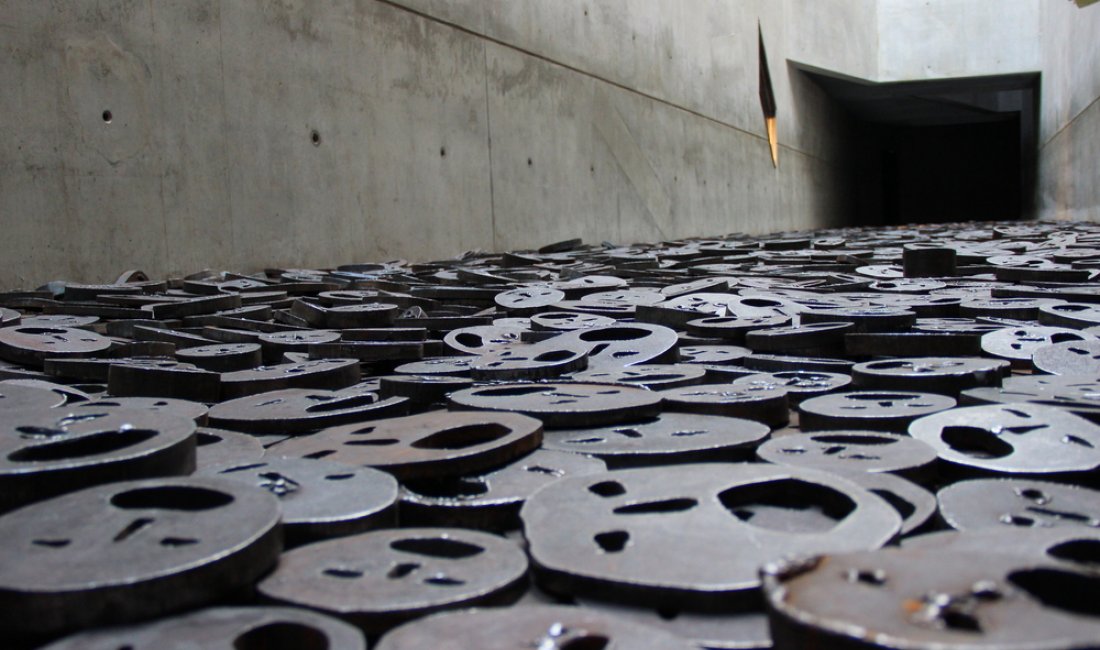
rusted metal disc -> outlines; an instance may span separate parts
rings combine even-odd
[[[326,359],[268,366],[262,366],[258,368],[225,373],[221,375],[222,399],[232,399],[269,391],[290,388],[337,390],[348,387],[360,381],[361,373],[358,361],[351,359]]]
[[[777,647],[856,649],[905,648],[915,650],[989,648],[1052,650],[1067,650],[1090,647],[1100,635],[1100,623],[1085,604],[1064,590],[1073,588],[1079,595],[1100,588],[1100,577],[1071,571],[1054,564],[992,553],[941,552],[937,549],[901,548],[821,557],[767,565],[763,570],[764,594]]]
[[[472,355],[468,356],[442,357],[425,359],[400,365],[394,371],[398,373],[416,375],[450,375],[465,376],[471,373],[471,364],[481,357]]]
[[[956,404],[955,400],[947,396],[906,391],[854,391],[830,394],[805,400],[798,405],[800,426],[804,431],[848,429],[904,432],[910,423],[920,417],[953,408]]]
[[[677,361],[676,349],[679,342],[676,332],[668,327],[644,323],[635,322],[617,324],[613,326],[588,328],[565,332],[553,340],[557,345],[587,350],[589,368],[620,367],[649,363]]]
[[[696,647],[688,641],[658,628],[583,607],[540,605],[525,605],[512,607],[437,614],[405,625],[384,636],[376,650],[418,650],[429,647],[441,650],[510,650],[514,648],[527,648],[545,650],[567,649],[638,650],[685,650]]]
[[[278,445],[272,452],[280,455],[324,459],[351,465],[376,467],[403,479],[426,477],[459,476],[502,465],[537,448],[542,440],[542,425],[538,420],[516,413],[434,411],[422,414],[333,427],[312,435],[289,440]]]
[[[75,414],[90,412],[112,412],[116,410],[132,410],[147,411],[153,414],[184,418],[193,420],[200,426],[206,423],[209,409],[205,404],[187,400],[169,398],[147,397],[99,397],[99,398],[75,404],[66,405],[65,409]]]
[[[893,472],[912,475],[918,473],[936,460],[938,452],[927,444],[906,436],[882,432],[838,430],[785,436],[768,440],[757,449],[757,454],[762,460],[777,464],[794,465],[835,472]]]
[[[284,532],[287,546],[297,546],[311,541],[356,534],[395,523],[398,484],[392,476],[382,471],[323,460],[269,456],[255,461],[202,467],[195,475],[230,479],[266,490],[276,496],[282,505]]]
[[[1059,408],[1027,403],[1014,403],[958,408],[920,418],[909,426],[910,435],[931,445],[945,462],[962,469],[1009,475],[1057,475],[1065,473],[1088,472],[1100,465],[1100,426]]]
[[[573,373],[569,376],[569,380],[585,383],[605,383],[635,386],[657,390],[698,384],[703,382],[707,375],[707,369],[698,365],[678,364],[640,364],[621,368],[607,367]]]
[[[531,380],[555,378],[567,373],[583,370],[588,366],[588,353],[585,347],[578,346],[574,347],[559,345],[557,338],[534,345],[513,346],[484,354],[470,366],[473,379],[485,381],[505,381],[525,379]]]
[[[414,526],[454,526],[495,531],[517,530],[520,526],[518,515],[521,506],[531,494],[548,484],[566,477],[595,474],[607,471],[604,462],[589,456],[553,450],[539,449],[500,468],[487,473],[460,477],[411,479],[403,482],[400,508],[402,524]]]
[[[533,314],[530,319],[531,329],[545,331],[567,331],[597,327],[604,327],[613,326],[616,321],[612,318],[591,314],[571,312],[544,311],[537,314]]]
[[[185,418],[136,410],[83,408],[78,412],[67,409],[46,409],[14,412],[6,414],[0,439],[0,512],[75,490],[120,479],[183,475],[190,473],[195,467],[195,422]]]
[[[616,468],[723,460],[744,459],[751,454],[751,449],[769,435],[769,427],[756,421],[731,417],[668,412],[648,421],[597,428],[557,430],[545,433],[543,448],[593,455],[604,460],[610,468]]]
[[[452,406],[465,409],[480,409],[498,411],[512,411],[539,418],[547,428],[581,427],[640,421],[658,414],[661,401],[661,395],[642,389],[610,385],[575,383],[542,383],[538,384],[507,384],[473,388],[457,392],[449,396]]]
[[[176,354],[177,359],[187,363],[191,363],[202,369],[219,372],[228,372],[256,367],[262,364],[261,346],[257,343],[224,343],[215,345],[200,346],[179,350]]]
[[[853,380],[849,375],[838,373],[794,370],[769,373],[756,373],[733,380],[733,385],[766,386],[775,385],[786,389],[789,402],[795,405],[806,399],[842,390],[848,387]]]
[[[726,610],[747,608],[758,585],[757,568],[763,562],[789,554],[829,548],[849,550],[875,548],[889,541],[900,529],[901,518],[886,502],[840,476],[802,468],[744,464],[696,464],[613,471],[602,475],[563,479],[535,493],[520,511],[539,585],[553,593],[579,594],[649,606],[671,606]],[[568,525],[562,525],[562,513],[568,513]]]
[[[277,607],[216,607],[133,626],[83,632],[49,645],[44,650],[193,650],[200,647],[210,650],[245,650],[257,648],[293,647],[302,650],[332,649],[349,650],[365,650],[366,642],[359,630],[337,619],[304,609]]]
[[[257,394],[223,402],[212,407],[209,417],[210,426],[252,433],[275,433],[296,434],[352,422],[359,422],[407,414],[408,408],[407,399],[399,397],[381,399],[374,393],[355,390],[332,391],[301,389],[284,389]]]
[[[56,326],[38,327],[31,325],[17,325],[9,327],[0,328],[0,358],[17,363],[38,367],[48,358],[77,358],[91,356],[105,352],[111,345],[111,340],[88,330]]]
[[[481,605],[500,605],[512,602],[521,594],[526,581],[527,559],[519,546],[509,540],[482,532],[445,528],[408,528],[378,531],[311,544],[283,554],[275,571],[259,583],[258,590],[265,598],[285,604],[306,607],[339,617],[370,633],[382,632],[412,618],[439,611]]]
[[[968,358],[960,357],[914,357],[871,361],[855,365],[852,370],[853,384],[862,390],[894,390],[917,391],[956,396],[963,390],[976,387],[1001,385],[1003,377],[1010,372],[1009,362],[999,359]]]
[[[91,626],[133,622],[208,603],[252,583],[275,563],[281,547],[280,512],[278,501],[271,494],[222,479],[185,477],[115,483],[91,488],[19,509],[0,518],[0,532],[11,561],[0,562],[0,626],[7,638],[44,639]]]
[[[990,528],[1041,528],[1062,527],[1096,529],[1100,528],[1100,492],[1073,485],[1026,479],[977,479],[958,482],[943,489],[937,495],[941,518],[952,528],[963,530]]]
[[[514,327],[482,326],[475,326],[452,330],[444,338],[444,343],[451,348],[463,354],[474,354],[478,355],[513,346],[519,344],[523,329]]]
[[[791,316],[779,314],[777,315],[753,316],[742,318],[730,316],[712,316],[689,321],[686,326],[688,332],[695,335],[728,339],[737,342],[742,342],[748,332],[761,329],[788,326],[791,322]]]
[[[789,419],[787,392],[785,388],[775,385],[705,384],[665,390],[658,393],[663,400],[665,409],[671,411],[749,419],[777,428],[786,425]]]

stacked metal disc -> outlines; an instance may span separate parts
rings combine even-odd
[[[243,274],[216,271],[160,281],[130,270],[110,284],[47,283],[40,290],[0,293],[0,539],[0,636],[14,648],[441,648],[846,648],[1078,650],[1100,645],[1100,227],[1084,223],[960,224],[717,237],[625,246],[567,241],[533,250],[424,263],[401,261]]]

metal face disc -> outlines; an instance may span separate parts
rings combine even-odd
[[[284,530],[287,546],[296,546],[307,542],[365,532],[394,523],[399,486],[392,476],[382,471],[315,459],[268,457],[254,462],[201,468],[195,475],[230,479],[269,491],[279,499],[282,506]]]
[[[670,411],[723,416],[755,420],[774,428],[785,426],[789,420],[789,409],[786,389],[777,385],[763,385],[706,384],[665,390],[658,393],[664,401],[664,408]]]
[[[44,360],[48,358],[76,358],[90,356],[104,352],[111,346],[111,340],[88,330],[57,326],[40,327],[26,324],[0,328],[0,358],[10,361],[35,367],[41,367]]]
[[[112,412],[116,410],[144,410],[156,415],[165,415],[173,417],[180,417],[193,420],[200,425],[206,423],[209,409],[205,404],[188,400],[170,398],[148,397],[100,397],[100,398],[66,406],[66,410],[76,414],[87,412]]]
[[[552,593],[576,594],[654,607],[667,605],[697,609],[745,609],[758,585],[757,569],[763,562],[792,553],[828,548],[851,549],[875,548],[895,537],[902,519],[885,501],[837,475],[800,468],[745,464],[696,464],[613,471],[602,475],[563,479],[535,493],[523,507],[521,515],[539,585]],[[568,513],[568,525],[563,525],[563,513]]]
[[[407,624],[388,633],[377,646],[377,650],[421,650],[428,647],[443,650],[511,650],[519,648],[554,650],[560,649],[641,650],[687,650],[696,647],[686,640],[655,627],[587,608],[543,605],[525,605],[502,609],[487,609],[439,614]]]
[[[542,441],[542,424],[536,419],[515,413],[434,411],[422,414],[333,427],[312,435],[291,439],[278,445],[271,452],[279,455],[322,459],[357,466],[372,466],[404,479],[424,477],[459,476],[503,465],[536,449]]]
[[[322,359],[297,363],[283,364],[225,373],[221,374],[222,399],[231,399],[264,392],[289,388],[301,388],[331,390],[337,390],[351,386],[361,380],[359,361],[352,359]]]
[[[707,375],[707,369],[696,365],[680,364],[640,364],[621,368],[602,368],[574,373],[569,376],[569,380],[586,383],[608,383],[642,387],[657,390],[693,385],[703,383]]]
[[[477,356],[457,356],[453,357],[443,357],[426,359],[401,365],[395,369],[397,373],[419,375],[456,375],[460,376],[469,375],[471,371],[471,364],[480,358]]]
[[[909,428],[910,435],[931,445],[942,460],[960,467],[1003,474],[1052,474],[1089,471],[1100,465],[1100,427],[1083,418],[1058,408],[1027,403],[1013,403],[959,408],[927,416],[913,422]]]
[[[498,350],[509,348],[520,343],[520,337],[525,329],[513,327],[483,326],[475,326],[453,330],[444,337],[444,343],[449,347],[461,353],[479,355]]]
[[[1100,376],[1100,340],[1095,341],[1072,341],[1048,345],[1036,349],[1032,356],[1032,362],[1036,369],[1047,373],[1059,375],[1068,374]]]
[[[962,390],[983,386],[1001,386],[1002,378],[1009,372],[1009,363],[1003,360],[955,357],[916,357],[866,362],[854,365],[852,375],[855,386],[868,390],[913,390],[955,396]]]
[[[1056,528],[1060,527],[1094,529],[1100,529],[1100,492],[1078,486],[1042,481],[1018,479],[976,479],[958,482],[943,489],[937,494],[941,519],[954,529],[964,530],[991,528]]]
[[[1036,562],[1062,563],[1067,569],[1097,574],[1100,569],[1100,530],[1064,527],[1049,528],[993,528],[964,531],[947,531],[915,536],[904,541],[903,547],[927,549],[948,553],[979,553],[1008,555],[1029,559]]]
[[[4,414],[24,410],[38,410],[61,406],[67,402],[65,397],[45,388],[26,386],[4,381],[0,386],[0,414]]]
[[[712,613],[681,610],[675,607],[647,608],[580,598],[577,604],[587,610],[611,615],[628,620],[635,624],[660,629],[677,637],[689,640],[697,647],[707,650],[770,650],[773,646],[766,615],[761,611]]]
[[[1009,360],[1019,367],[1030,367],[1033,354],[1038,348],[1057,343],[1088,341],[1095,341],[1096,337],[1071,329],[1059,327],[1030,327],[1008,327],[982,335],[982,348],[986,354]]]
[[[1082,596],[1100,590],[1100,577],[1063,569],[1060,565],[993,553],[949,553],[927,548],[901,548],[829,556],[766,566],[763,570],[764,594],[777,647],[859,649],[903,648],[917,650],[947,649],[1068,650],[1093,646],[1100,633],[1094,602],[1082,602]]]
[[[750,454],[753,447],[768,436],[769,427],[756,421],[731,417],[669,412],[649,421],[598,428],[555,430],[544,434],[543,448],[594,455],[604,460],[610,468],[617,468],[724,460],[743,459]]]
[[[357,390],[331,391],[308,389],[285,389],[257,394],[223,402],[214,406],[210,411],[209,422],[211,426],[259,434],[268,433],[295,434],[341,424],[403,415],[408,412],[408,399],[399,397],[380,400],[376,394]]]
[[[531,316],[531,325],[533,329],[547,331],[568,331],[580,329],[587,329],[597,327],[606,327],[615,325],[616,320],[603,316],[573,312],[561,312],[547,311]]]
[[[0,511],[90,486],[117,480],[122,477],[141,478],[189,474],[195,467],[195,422],[185,418],[142,411],[113,409],[81,409],[78,413],[67,409],[47,409],[15,412],[6,415],[0,437]]]
[[[733,383],[737,385],[751,385],[766,386],[775,385],[786,388],[789,402],[795,405],[806,399],[842,390],[848,387],[853,380],[850,376],[839,373],[794,370],[769,373],[758,373],[736,379]]]
[[[579,427],[640,421],[654,416],[658,413],[661,401],[660,394],[637,388],[609,385],[574,383],[540,383],[536,384],[507,384],[473,388],[456,392],[449,397],[452,406],[465,409],[481,409],[499,411],[512,411],[538,418],[549,428]]]
[[[365,650],[366,642],[359,630],[339,620],[303,609],[276,607],[217,607],[129,627],[107,629],[80,633],[50,645],[42,650],[193,650],[197,648],[212,650],[244,650],[264,648],[294,648],[298,650]]]
[[[803,431],[844,429],[904,432],[910,423],[919,417],[953,408],[956,403],[954,399],[941,395],[903,391],[857,391],[831,394],[805,400],[798,407],[800,414],[800,426]]]
[[[556,345],[587,350],[588,354],[588,367],[593,369],[608,367],[615,368],[640,364],[676,360],[676,349],[679,342],[676,332],[668,327],[644,323],[635,322],[618,324],[608,327],[588,328],[566,332],[554,339]]]
[[[937,457],[937,451],[925,443],[907,436],[881,432],[836,430],[832,431],[785,436],[768,440],[757,449],[758,458],[768,462],[786,465],[794,465],[835,472],[914,472],[934,462]]]
[[[405,480],[401,495],[401,518],[403,525],[422,526],[454,526],[496,531],[517,530],[520,526],[518,515],[521,506],[530,495],[542,487],[567,477],[589,475],[603,472],[607,469],[603,461],[584,455],[546,449],[539,449],[499,469],[483,474],[449,478],[429,478]]]
[[[382,632],[412,618],[447,609],[508,604],[520,596],[526,580],[527,558],[517,544],[503,538],[477,531],[443,528],[409,528],[377,531],[311,544],[283,554],[275,571],[259,583],[258,590],[264,597],[286,604],[306,607],[339,617],[370,633]]]
[[[157,616],[179,609],[198,606],[252,583],[275,563],[281,548],[280,511],[277,499],[267,492],[222,479],[188,477],[124,482],[94,487],[20,509],[0,518],[0,531],[12,560],[0,563],[0,627],[8,637],[44,638],[95,625],[126,623]]]

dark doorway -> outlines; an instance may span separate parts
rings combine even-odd
[[[850,123],[847,152],[852,225],[935,223],[976,220],[1011,220],[1030,217],[1033,211],[1038,83],[1038,74],[880,84],[835,77],[821,71],[802,69],[848,112]]]

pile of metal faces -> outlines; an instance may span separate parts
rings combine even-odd
[[[1100,645],[1100,226],[1083,223],[960,224],[717,237],[625,246],[568,241],[533,250],[424,263],[402,261],[244,274],[211,271],[162,281],[131,270],[109,285],[50,283],[38,290],[0,293],[0,540],[0,637],[5,647],[89,648],[508,649],[850,648],[1079,650]]]

